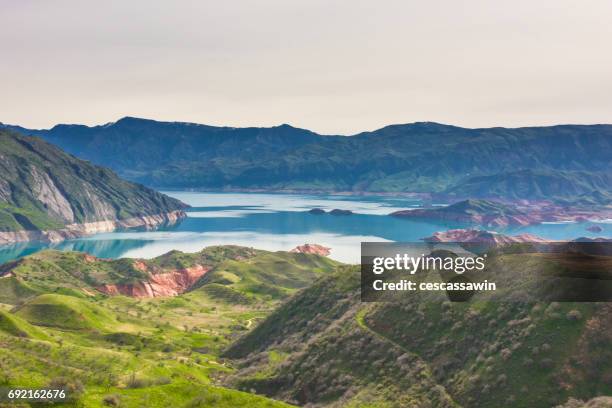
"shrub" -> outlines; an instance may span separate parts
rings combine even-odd
[[[569,399],[566,403],[561,405],[558,405],[554,408],[580,408],[584,406],[585,402],[574,398],[569,398]]]
[[[574,309],[574,310],[569,311],[566,315],[566,318],[571,321],[575,321],[583,319],[582,318],[582,313],[579,311]]]
[[[139,378],[132,374],[129,379],[126,385],[126,388],[133,389],[141,388],[145,388],[150,386],[165,385],[171,383],[170,379],[166,377],[160,377],[152,379],[148,378]]]
[[[550,358],[545,358],[540,361],[540,366],[545,369],[549,369],[554,366],[554,361]]]
[[[51,380],[48,385],[48,388],[53,389],[62,389],[66,391],[67,398],[71,400],[75,400],[79,398],[83,394],[84,388],[82,383],[77,379],[72,379],[65,377],[56,377]]]
[[[120,405],[120,396],[115,394],[110,394],[112,395],[108,395],[103,398],[103,404],[107,406],[115,407],[119,407]]]

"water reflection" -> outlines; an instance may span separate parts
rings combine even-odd
[[[465,226],[432,221],[399,219],[386,215],[398,209],[409,208],[418,205],[418,201],[410,198],[368,197],[308,196],[303,195],[171,192],[170,194],[192,205],[188,218],[176,225],[162,227],[154,231],[138,230],[120,231],[54,244],[29,243],[0,247],[0,263],[27,255],[46,248],[80,251],[104,258],[130,257],[153,257],[174,249],[189,252],[197,251],[208,245],[233,244],[272,250],[287,250],[304,243],[318,243],[332,248],[332,258],[347,262],[358,262],[361,241],[417,241],[438,231]],[[515,234],[527,232],[550,239],[570,239],[582,236],[612,236],[612,224],[600,223],[604,231],[597,234],[584,229],[591,224],[546,224],[498,231]],[[320,215],[311,214],[306,211],[315,207],[327,209],[338,208],[352,210],[355,214],[346,216]]]

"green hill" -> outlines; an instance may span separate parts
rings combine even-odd
[[[307,286],[320,276],[334,269],[338,263],[328,258],[317,255],[283,252],[271,252],[236,246],[208,247],[196,253],[171,252],[149,260],[120,259],[114,260],[96,258],[82,253],[51,250],[41,251],[10,263],[0,265],[0,284],[0,303],[19,304],[42,293],[57,293],[83,298],[101,296],[100,289],[105,285],[112,285],[125,289],[123,293],[128,293],[133,288],[140,289],[143,283],[155,282],[155,275],[165,275],[164,282],[158,284],[180,292],[196,290],[202,291],[217,299],[232,302],[273,302],[283,299],[299,289]],[[202,277],[185,286],[184,281],[188,276],[185,271],[195,267],[207,270]]]
[[[23,300],[37,295],[39,292],[31,287],[25,282],[15,277],[9,277],[3,277],[0,281],[0,303],[12,304],[16,304]]]
[[[293,293],[298,289],[306,287],[321,275],[334,269],[338,263],[322,256],[298,253],[282,252],[272,252],[259,251],[258,255],[246,261],[238,260],[228,260],[220,264],[210,273],[205,275],[200,283],[205,291],[221,300],[225,300],[241,302],[257,297],[261,297],[272,300],[280,300]]]
[[[594,192],[607,192],[612,184],[612,173],[595,173],[580,171],[521,170],[490,175],[472,177],[464,181],[459,182],[447,190],[447,194],[462,197],[471,197],[523,199],[570,199]]]
[[[0,268],[15,275],[0,281],[13,282],[9,294],[27,293],[25,298],[17,298],[12,308],[0,304],[0,382],[12,386],[40,387],[61,383],[79,390],[75,398],[84,406],[179,407],[287,406],[278,400],[297,405],[340,407],[473,407],[496,408],[522,406],[541,408],[587,400],[612,393],[608,379],[612,374],[611,334],[612,314],[611,304],[534,301],[524,295],[542,287],[539,277],[578,264],[586,274],[584,258],[548,253],[526,253],[520,245],[488,252],[485,276],[499,285],[500,291],[475,295],[469,302],[454,303],[437,293],[423,293],[391,302],[366,303],[361,301],[359,267],[342,265],[316,255],[262,251],[234,246],[219,246],[191,254],[174,251],[152,260],[101,260],[76,253],[44,251]],[[91,279],[128,282],[138,278],[135,271],[149,275],[193,266],[194,262],[212,267],[191,289],[175,296],[144,298],[104,295],[88,283]],[[610,257],[596,255],[596,266],[612,265]],[[430,278],[440,282],[446,277],[433,274]]]
[[[559,199],[558,201],[562,204],[568,206],[583,207],[590,208],[604,206],[612,206],[612,192],[596,190],[594,191],[565,199]]]
[[[359,285],[359,273],[357,267],[346,267],[334,275],[322,279],[309,288],[301,292],[280,307],[251,332],[230,346],[224,355],[237,360],[238,374],[228,378],[228,383],[240,389],[253,389],[260,393],[301,405],[312,404],[316,406],[368,406],[375,407],[398,406],[415,406],[454,407],[458,406],[444,388],[437,384],[429,368],[418,356],[378,335],[361,324],[366,305],[360,304]]]
[[[283,300],[320,277],[332,273],[339,263],[316,255],[262,251],[236,246],[217,246],[191,254],[173,251],[151,260],[126,259],[105,260],[74,252],[42,251],[11,263],[0,266],[0,275],[11,275],[0,279],[0,292],[3,296],[0,307],[0,381],[3,385],[36,388],[59,384],[74,390],[74,401],[56,406],[79,406],[94,407],[117,406],[132,408],[253,407],[289,407],[286,403],[253,394],[250,390],[238,390],[221,386],[219,378],[235,370],[219,354],[239,335],[253,329]],[[196,265],[210,268],[203,279],[185,292],[174,296],[147,297],[109,296],[96,289],[100,283],[126,285],[161,274],[167,278],[175,271],[192,268]]]
[[[44,332],[30,324],[25,320],[11,313],[0,310],[0,331],[13,336],[25,338],[41,339],[45,340],[49,338]]]
[[[182,209],[186,206],[178,201],[140,185],[123,180],[110,170],[105,168],[96,166],[65,153],[55,146],[35,137],[25,137],[6,130],[0,130],[0,232],[56,230],[68,225],[107,220],[114,221],[168,213]]]
[[[46,294],[35,297],[17,308],[15,314],[33,325],[52,327],[71,330],[96,330],[107,331],[117,324],[116,318],[112,314],[100,307],[85,300],[69,296],[54,294]]]
[[[543,258],[538,254],[491,254],[487,268],[503,290],[489,296],[478,297],[467,303],[452,303],[430,294],[408,295],[399,302],[361,303],[359,295],[359,273],[357,268],[346,268],[334,275],[323,278],[297,294],[276,310],[253,330],[232,344],[225,352],[226,357],[233,359],[239,370],[227,379],[228,384],[302,405],[345,406],[517,407],[550,407],[573,398],[587,400],[599,395],[611,395],[612,389],[606,378],[612,374],[612,355],[606,345],[610,343],[611,311],[608,303],[567,303],[521,301],[521,295],[538,287],[538,274],[557,269],[567,258]]]

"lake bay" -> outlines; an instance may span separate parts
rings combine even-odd
[[[467,226],[423,220],[409,220],[387,216],[392,212],[402,209],[417,208],[421,205],[419,199],[402,197],[286,194],[185,192],[171,191],[164,193],[177,198],[192,206],[187,212],[188,217],[178,224],[152,231],[134,230],[117,231],[54,244],[26,243],[0,247],[0,264],[46,248],[81,251],[103,258],[136,257],[141,258],[151,258],[173,250],[196,252],[207,246],[233,244],[271,250],[288,250],[305,243],[320,244],[331,248],[331,257],[342,262],[359,263],[360,243],[364,241],[417,241],[438,231]],[[531,233],[546,238],[560,240],[581,237],[612,237],[612,222],[598,222],[604,231],[598,233],[590,232],[585,229],[593,223],[551,223],[518,228],[496,229],[507,234]],[[309,214],[311,208],[352,210],[353,215]]]

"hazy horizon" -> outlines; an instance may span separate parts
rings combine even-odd
[[[3,60],[0,70],[3,97],[0,103],[1,122],[39,129],[70,123],[93,126],[115,121],[125,116],[233,127],[267,127],[286,123],[322,134],[349,135],[394,124],[434,122],[470,128],[544,126],[563,124],[612,124],[612,56],[607,43],[612,36],[612,2],[600,0],[582,4],[566,0],[519,1],[502,4],[480,0],[419,2],[415,1],[294,1],[273,0],[224,2],[200,1],[168,2],[139,0],[127,3],[115,0],[103,3],[62,0],[51,2],[26,1],[4,1],[0,7],[4,17],[0,32]]]
[[[458,127],[466,129],[477,129],[500,128],[510,129],[558,126],[612,126],[612,123],[561,123],[546,125],[512,126],[496,126],[476,127],[460,126],[450,123],[446,123],[427,121],[421,121],[398,123],[392,123],[372,129],[366,129],[352,133],[321,133],[309,128],[299,126],[289,123],[280,123],[267,126],[245,125],[243,126],[217,125],[206,123],[200,123],[188,121],[166,120],[159,120],[154,118],[138,117],[127,115],[114,120],[102,123],[98,123],[88,124],[75,122],[65,123],[57,123],[47,127],[29,127],[21,124],[4,122],[0,119],[0,125],[17,126],[32,130],[51,130],[53,127],[65,125],[70,126],[79,126],[83,125],[91,128],[112,125],[123,119],[130,118],[141,120],[149,120],[164,123],[181,123],[190,125],[219,127],[236,128],[255,128],[259,127],[264,128],[277,127],[287,125],[292,127],[310,131],[322,136],[354,136],[363,133],[379,130],[391,126],[402,126],[427,123],[445,126]]]

